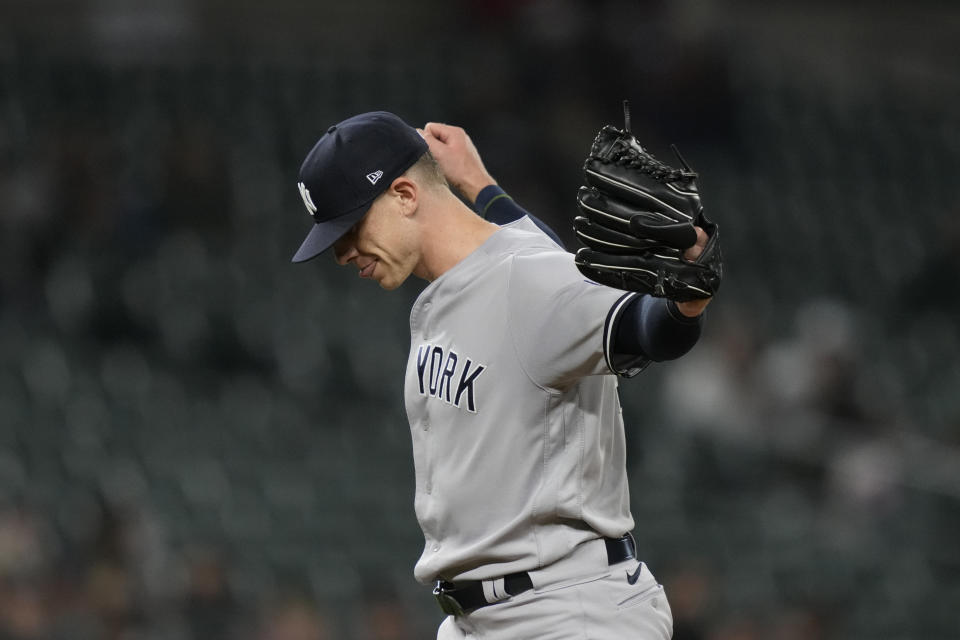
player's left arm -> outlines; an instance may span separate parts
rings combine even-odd
[[[639,293],[624,303],[615,320],[610,351],[613,368],[619,373],[637,370],[652,361],[659,362],[679,358],[690,350],[699,339],[702,328],[702,314],[712,298],[699,299],[685,302],[678,302]],[[697,226],[697,243],[683,254],[686,259],[693,261],[701,254],[708,238],[704,231]]]

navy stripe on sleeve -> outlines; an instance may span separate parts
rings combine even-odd
[[[508,224],[527,216],[556,243],[563,249],[563,244],[556,232],[545,223],[528,212],[515,202],[502,188],[494,184],[486,187],[480,191],[474,204],[474,209],[482,218],[499,225]]]
[[[680,313],[673,301],[646,295],[642,295],[632,299],[622,310],[610,345],[611,361],[618,365],[621,360],[642,356],[651,361],[659,362],[678,358],[689,351],[698,341],[702,327],[702,315],[694,318],[687,317]]]
[[[617,337],[621,331],[620,327],[626,310],[635,307],[635,301],[640,298],[640,294],[628,292],[617,300],[609,311],[604,325],[603,344],[603,351],[608,368],[617,375],[628,378],[637,375],[650,364],[651,360],[644,353],[632,354],[617,353],[616,347]]]

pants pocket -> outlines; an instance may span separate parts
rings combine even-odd
[[[649,603],[655,608],[659,608],[660,601],[665,601],[664,591],[662,585],[655,584],[638,590],[634,593],[619,601],[617,604],[618,609],[624,609],[638,606],[645,603]]]
[[[658,598],[665,601],[664,590],[644,563],[639,563],[633,572],[625,572],[624,580],[620,585],[621,590],[617,600],[617,609],[623,609],[640,605]]]

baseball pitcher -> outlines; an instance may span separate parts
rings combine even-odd
[[[666,639],[672,636],[672,616],[663,589],[640,558],[631,532],[624,429],[617,389],[618,377],[633,377],[651,362],[679,358],[700,337],[701,314],[719,285],[721,268],[717,226],[704,218],[695,175],[686,165],[676,170],[649,155],[626,128],[603,127],[588,155],[574,228],[586,246],[575,255],[565,251],[549,228],[516,205],[487,172],[465,131],[431,122],[418,131],[387,111],[359,114],[329,128],[303,161],[297,186],[314,224],[293,261],[304,262],[332,248],[336,261],[389,290],[414,275],[428,282],[410,312],[411,341],[405,381],[405,402],[413,444],[416,483],[414,508],[426,542],[414,576],[430,587],[446,617],[438,632],[439,640],[474,637],[509,640],[541,638]],[[474,209],[451,192],[451,184]]]

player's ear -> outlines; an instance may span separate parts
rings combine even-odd
[[[390,187],[390,192],[397,200],[400,205],[401,211],[404,215],[410,215],[416,210],[420,194],[418,185],[406,176],[400,176],[394,180]]]

